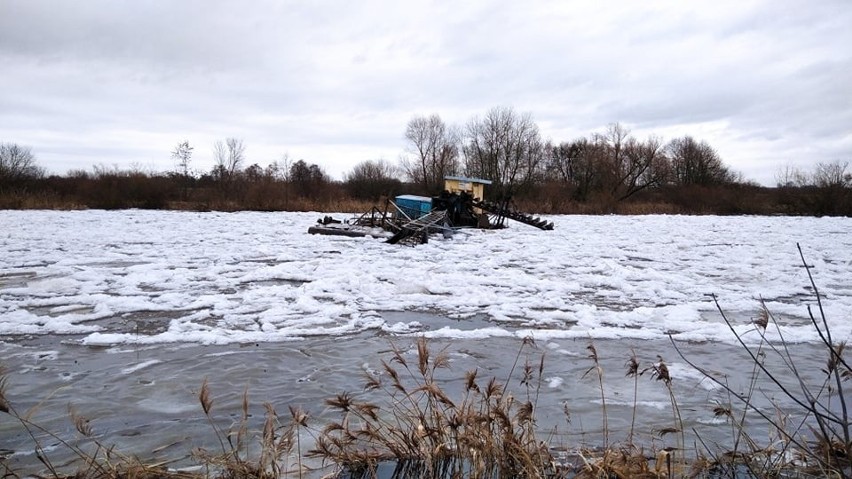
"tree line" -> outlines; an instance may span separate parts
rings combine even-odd
[[[687,213],[852,215],[852,178],[846,161],[819,162],[811,172],[789,167],[779,169],[775,188],[767,188],[751,183],[725,165],[717,151],[707,143],[687,135],[666,141],[655,135],[637,139],[621,123],[610,124],[601,131],[583,137],[557,142],[543,139],[531,115],[506,107],[496,107],[460,126],[446,124],[438,114],[413,116],[402,133],[407,147],[396,164],[381,158],[356,163],[340,182],[333,180],[320,165],[284,156],[264,166],[248,162],[245,143],[237,137],[216,141],[212,147],[214,166],[207,172],[192,168],[193,147],[188,140],[179,141],[170,153],[175,169],[165,172],[97,166],[90,171],[76,170],[62,176],[45,174],[30,148],[11,143],[0,143],[0,208],[49,207],[132,208],[358,211],[385,197],[403,193],[434,195],[442,190],[444,176],[461,175],[492,180],[485,194],[491,199],[512,199],[520,209],[538,213]]]
[[[638,140],[620,123],[610,124],[604,132],[581,138],[557,143],[542,140],[537,126],[529,114],[518,114],[512,108],[499,107],[490,110],[482,117],[475,117],[462,128],[446,126],[439,116],[415,117],[409,122],[405,136],[408,142],[410,155],[402,160],[401,167],[407,179],[427,190],[436,189],[446,174],[464,174],[488,179],[494,182],[491,195],[500,196],[522,195],[546,184],[558,185],[562,196],[581,203],[595,196],[607,196],[616,201],[624,201],[642,190],[672,185],[690,185],[713,186],[742,182],[741,177],[727,168],[712,147],[689,136],[672,140],[665,145],[659,137],[652,136],[644,140]]]

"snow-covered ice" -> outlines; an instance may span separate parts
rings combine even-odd
[[[503,231],[469,230],[416,247],[393,246],[376,239],[312,236],[306,233],[321,213],[214,213],[134,211],[0,211],[0,356],[8,372],[7,395],[18,407],[42,411],[37,423],[51,431],[69,430],[62,412],[72,403],[96,422],[100,440],[133,457],[163,451],[154,461],[190,465],[184,452],[196,447],[217,447],[197,403],[198,386],[209,377],[220,417],[241,413],[245,390],[252,393],[252,417],[263,421],[262,401],[305,407],[318,422],[331,419],[320,405],[335,392],[363,390],[363,373],[379,377],[392,347],[414,358],[417,336],[429,336],[432,351],[445,351],[452,367],[438,377],[449,394],[460,393],[463,371],[477,371],[516,387],[522,364],[544,365],[536,395],[537,423],[555,443],[577,444],[600,437],[604,411],[611,431],[634,431],[656,443],[659,429],[673,418],[668,387],[650,376],[625,377],[627,359],[635,356],[642,372],[657,361],[665,360],[685,423],[704,425],[702,437],[713,444],[730,440],[730,427],[714,416],[713,406],[730,400],[729,394],[686,363],[687,358],[735,388],[751,387],[752,362],[725,325],[710,295],[714,294],[746,341],[759,341],[751,323],[763,299],[774,314],[787,341],[801,343],[790,349],[804,380],[821,388],[826,355],[806,314],[817,303],[795,245],[800,242],[821,293],[834,341],[852,340],[852,285],[852,219],[836,218],[637,216],[553,216],[555,231],[541,231],[518,223]],[[0,448],[11,452],[23,471],[41,468],[26,431],[9,421],[0,424]],[[785,409],[791,402],[769,393],[753,397],[760,407]],[[773,391],[774,383],[758,377],[758,390]],[[74,458],[51,452],[58,464]],[[777,358],[769,355],[768,367],[782,367]],[[590,344],[596,345],[598,359],[589,359]],[[794,381],[793,375],[780,374],[781,381]]]
[[[468,230],[415,247],[392,246],[375,239],[315,236],[306,233],[320,213],[241,213],[237,212],[87,211],[0,211],[0,336],[62,334],[91,345],[185,343],[218,344],[299,340],[310,336],[348,336],[371,330],[388,334],[475,338],[529,336],[548,341],[576,338],[660,339],[669,334],[686,341],[734,341],[710,297],[714,294],[742,333],[750,329],[762,298],[777,318],[786,341],[817,342],[805,308],[816,303],[795,244],[800,242],[821,294],[835,339],[852,339],[852,218],[637,216],[551,216],[555,231],[542,231],[519,224],[497,231]],[[386,319],[391,311],[420,311],[458,320],[434,326],[421,316],[411,321]]]

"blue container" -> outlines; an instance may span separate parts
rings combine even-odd
[[[412,219],[417,219],[429,213],[432,208],[432,202],[431,198],[427,197],[412,195],[400,195],[395,198],[395,203],[406,215]]]

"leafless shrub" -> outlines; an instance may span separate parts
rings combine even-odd
[[[837,477],[852,477],[852,430],[846,398],[845,382],[849,375],[849,364],[843,356],[846,343],[833,340],[822,302],[822,297],[811,273],[811,267],[805,260],[804,253],[799,245],[800,258],[816,300],[816,314],[811,306],[807,307],[809,318],[818,335],[827,355],[826,366],[822,378],[814,383],[806,381],[789,350],[789,346],[775,318],[763,303],[753,331],[760,335],[758,347],[750,347],[736,329],[715,297],[714,302],[722,318],[750,359],[753,366],[752,382],[745,393],[737,393],[724,381],[717,378],[704,368],[689,360],[672,340],[677,352],[689,365],[702,372],[707,379],[716,383],[744,410],[737,421],[732,406],[721,405],[714,407],[714,414],[730,418],[736,430],[735,449],[724,457],[726,463],[736,462],[748,468],[752,473],[783,470],[790,468],[814,474]],[[757,376],[762,376],[772,387],[775,393],[791,401],[798,410],[783,412],[777,407],[774,417],[752,402]],[[760,447],[745,433],[744,426],[746,413],[757,416],[776,430],[781,446]],[[778,358],[782,368],[769,368],[765,359],[770,353]],[[766,337],[766,328],[773,328],[779,339],[774,343]],[[748,450],[740,451],[736,448],[741,437],[750,445]],[[799,390],[792,388],[781,380],[792,377]],[[793,412],[798,419],[791,427],[787,418]],[[838,407],[831,407],[835,397]]]

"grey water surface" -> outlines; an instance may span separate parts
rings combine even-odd
[[[8,373],[5,393],[18,414],[30,414],[30,420],[52,434],[36,431],[37,439],[53,463],[64,464],[75,458],[61,443],[82,444],[69,417],[69,406],[88,419],[98,441],[148,462],[166,462],[175,467],[193,467],[192,450],[198,446],[214,451],[220,446],[197,398],[202,383],[207,379],[214,402],[211,416],[223,431],[240,421],[244,393],[248,394],[251,430],[259,431],[264,419],[263,402],[270,402],[286,421],[289,405],[308,411],[313,431],[304,431],[303,449],[309,449],[314,434],[337,415],[323,401],[345,391],[390,410],[389,397],[380,391],[364,391],[364,374],[382,375],[381,360],[390,361],[392,348],[398,348],[416,364],[416,337],[391,336],[380,331],[367,331],[353,336],[309,338],[287,342],[216,345],[175,344],[103,347],[82,346],[74,336],[35,336],[5,337],[0,344],[0,357]],[[662,429],[682,427],[688,438],[698,433],[706,444],[723,448],[733,440],[731,425],[713,415],[715,406],[732,402],[730,394],[687,365],[668,341],[608,340],[563,340],[530,343],[516,338],[436,339],[429,341],[431,354],[447,353],[451,367],[438,373],[439,384],[453,398],[461,398],[466,371],[477,369],[481,385],[493,377],[506,384],[506,390],[520,400],[535,399],[538,429],[553,448],[596,447],[626,441],[631,430],[635,430],[633,441],[651,448],[677,444],[676,434],[661,435]],[[747,392],[755,368],[742,347],[709,342],[679,343],[686,357],[738,392]],[[0,415],[0,452],[11,469],[33,473],[44,469],[36,457],[33,438],[10,415]],[[481,328],[486,321],[482,316],[458,321],[434,313],[384,312],[387,323],[419,321],[427,328]],[[821,385],[820,370],[826,358],[818,345],[794,344],[789,349],[806,381]],[[773,404],[791,404],[765,374],[758,374],[753,397],[769,415],[774,415]],[[752,412],[746,418],[750,433],[760,440],[770,441],[772,430]],[[674,405],[664,381],[656,380],[651,367],[662,359],[671,373]],[[627,361],[634,353],[644,374],[637,378],[627,377]],[[536,376],[530,388],[521,385],[522,367],[529,361]],[[603,378],[603,394],[589,346],[595,346]],[[770,369],[783,372],[783,365],[771,354],[766,357]],[[790,373],[778,375],[788,386],[796,386]],[[603,433],[605,409],[608,434]],[[537,374],[543,356],[544,371]]]

